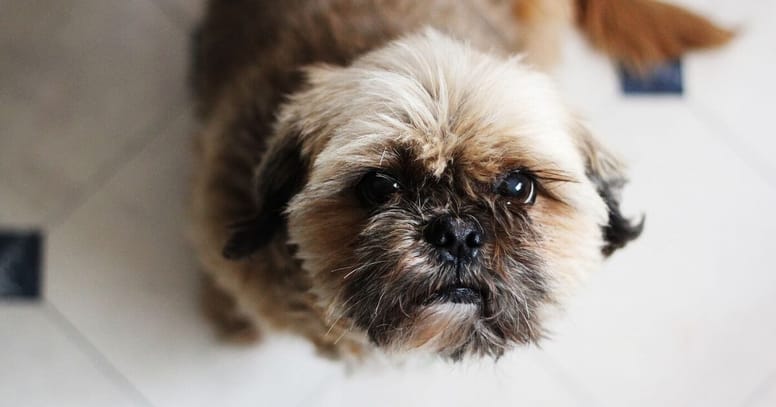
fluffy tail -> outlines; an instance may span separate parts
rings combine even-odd
[[[578,25],[594,45],[632,68],[643,70],[651,66],[680,56],[689,50],[720,46],[731,40],[734,34],[730,31],[719,27],[702,17],[679,7],[653,0],[574,0]]]

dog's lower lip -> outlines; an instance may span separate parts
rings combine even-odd
[[[470,287],[460,286],[451,286],[442,289],[436,292],[432,296],[432,301],[448,302],[462,304],[474,304],[482,302],[482,295],[480,291]]]

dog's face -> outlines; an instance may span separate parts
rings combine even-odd
[[[321,68],[310,70],[310,88],[292,97],[279,119],[277,138],[257,174],[262,213],[237,240],[277,227],[277,210],[285,206],[290,240],[314,283],[314,290],[333,321],[346,321],[382,348],[397,350],[423,348],[455,359],[467,354],[498,355],[517,344],[532,342],[543,336],[543,320],[581,276],[598,266],[603,256],[638,235],[641,226],[633,226],[618,214],[616,189],[623,184],[614,162],[575,122],[556,95],[548,79],[513,60],[500,60],[473,50],[432,31],[400,41],[364,57],[348,68]]]

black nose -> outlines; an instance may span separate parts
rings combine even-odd
[[[483,240],[483,234],[477,222],[472,219],[463,219],[447,215],[443,215],[431,221],[425,230],[425,240],[437,248],[438,248],[443,257],[449,261],[472,260],[478,253],[478,249],[482,246]]]

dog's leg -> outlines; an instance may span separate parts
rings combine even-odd
[[[240,313],[234,299],[225,291],[216,285],[210,277],[204,276],[202,286],[202,308],[205,315],[212,324],[220,337],[229,342],[240,344],[250,344],[256,342],[260,337],[258,329],[250,319]]]
[[[734,36],[731,31],[718,27],[708,20],[700,16],[679,7],[653,0],[573,0],[578,24],[581,29],[595,46],[632,68],[643,70],[667,60],[677,58],[690,50],[720,46],[728,42]]]

